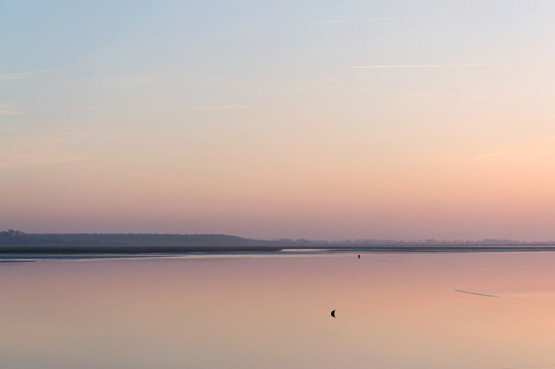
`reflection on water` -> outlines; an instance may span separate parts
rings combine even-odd
[[[316,253],[310,256],[239,257],[74,261],[56,261],[0,264],[0,368],[96,369],[109,368],[479,368],[500,368],[555,367],[555,253],[375,254],[349,254],[321,255]],[[454,290],[498,296],[494,298]],[[334,308],[337,314],[334,320],[329,314]]]

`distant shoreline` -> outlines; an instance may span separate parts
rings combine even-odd
[[[309,252],[313,250],[342,253],[347,252],[376,253],[451,253],[474,252],[555,252],[555,246],[524,246],[520,245],[494,246],[427,246],[417,245],[395,246],[339,246],[321,245],[291,246],[287,245],[279,246],[260,245],[226,246],[196,246],[186,245],[178,246],[174,245],[170,246],[133,246],[127,245],[123,246],[73,245],[2,245],[0,249],[0,260],[6,257],[12,257],[16,255],[83,255],[88,254],[117,255],[124,254],[128,255],[177,254],[204,253],[212,254],[227,253],[253,253],[271,253],[285,251],[304,251]]]

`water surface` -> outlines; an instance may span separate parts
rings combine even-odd
[[[96,369],[133,368],[335,368],[510,368],[555,367],[555,253],[361,254],[331,254],[320,252],[296,255],[201,255],[193,257],[100,260],[54,260],[25,263],[0,263],[0,368]],[[329,314],[334,308],[337,314],[334,320]]]

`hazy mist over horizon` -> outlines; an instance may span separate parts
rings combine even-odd
[[[185,233],[111,232],[24,232],[20,230],[8,229],[0,229],[0,244],[11,244],[11,240],[19,238],[18,244],[24,244],[30,240],[34,243],[45,244],[87,242],[91,240],[95,243],[123,241],[128,242],[159,242],[164,243],[170,241],[180,242],[199,241],[205,244],[209,244],[215,239],[221,244],[247,241],[256,243],[258,241],[269,245],[273,243],[278,244],[307,245],[329,244],[346,245],[408,245],[467,245],[471,246],[484,245],[514,245],[555,244],[555,240],[519,239],[495,238],[473,239],[436,239],[432,238],[412,239],[349,238],[341,239],[318,239],[302,237],[277,237],[273,238],[253,237],[242,235],[215,233]],[[8,237],[3,240],[2,236]]]
[[[374,1],[350,0],[339,2],[301,1],[257,2],[248,0],[203,2],[106,0],[83,2],[0,1],[0,32],[4,37],[0,61],[0,230],[18,229],[27,233],[139,233],[226,234],[259,239],[300,238],[335,241],[348,239],[437,240],[505,239],[546,241],[555,239],[555,47],[555,1],[475,0],[464,1],[416,0]]]

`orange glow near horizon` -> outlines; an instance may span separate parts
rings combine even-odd
[[[544,0],[433,3],[409,0],[368,2],[357,0],[313,6],[286,0],[271,4],[248,4],[240,3],[144,3],[132,12],[123,4],[116,8],[109,2],[100,0],[94,8],[75,4],[75,13],[64,7],[24,6],[16,2],[0,5],[0,21],[5,34],[15,35],[6,47],[0,70],[0,228],[36,232],[223,233],[255,238],[368,239],[477,239],[555,240],[555,153],[554,142],[555,54],[553,50],[555,2]],[[43,30],[52,30],[49,39],[29,38],[29,34],[43,34]]]

